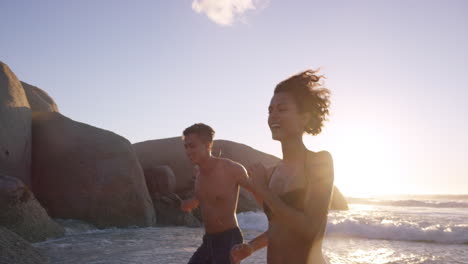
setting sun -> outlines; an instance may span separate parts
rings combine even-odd
[[[334,156],[335,176],[335,184],[348,196],[367,196],[388,193],[397,193],[401,192],[395,179],[402,170],[395,147],[396,147],[388,136],[373,129],[363,129],[347,131],[343,138],[338,138],[335,145],[331,147]]]

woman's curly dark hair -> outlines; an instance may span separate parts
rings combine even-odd
[[[317,71],[309,69],[305,71],[292,76],[278,84],[274,90],[274,94],[285,92],[291,94],[295,100],[301,113],[308,112],[311,114],[311,118],[305,128],[306,133],[314,135],[318,135],[322,129],[324,121],[328,120],[330,101],[330,91],[322,86],[323,84],[320,80],[325,77],[322,75],[317,75]]]

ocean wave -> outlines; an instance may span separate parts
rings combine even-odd
[[[263,212],[245,212],[237,214],[238,223],[242,230],[243,229],[261,231],[266,231],[268,228],[268,220],[266,216]]]
[[[373,221],[366,218],[358,219],[352,219],[330,220],[327,226],[327,236],[355,237],[373,239],[393,240],[404,241],[426,242],[450,244],[468,244],[468,224],[435,224],[429,225],[416,222],[394,221],[389,220]]]
[[[337,217],[331,216],[328,222],[326,236],[349,237],[372,239],[391,240],[450,244],[468,244],[468,224],[460,223],[452,223],[448,220],[445,224],[439,224],[426,221],[390,220],[393,218],[373,218],[368,216],[352,217],[341,215]],[[268,221],[264,213],[260,212],[246,212],[238,214],[238,220],[240,228],[250,230],[265,231],[268,227]]]
[[[54,219],[55,221],[64,227],[66,236],[67,235],[73,235],[85,233],[96,232],[103,231],[98,229],[98,228],[91,224],[80,220],[74,219]]]
[[[354,198],[348,198],[347,201],[350,204],[355,204],[378,205],[392,206],[409,207],[423,207],[444,208],[468,208],[468,202],[464,201],[445,201],[423,200],[380,200],[376,199]]]

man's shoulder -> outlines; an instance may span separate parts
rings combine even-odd
[[[220,163],[225,166],[232,166],[230,167],[242,166],[241,164],[237,162],[227,158],[226,158],[221,157],[217,158]]]
[[[241,171],[245,170],[244,166],[240,163],[227,158],[218,158],[220,163],[221,163],[224,168],[224,169],[228,169],[232,171]]]

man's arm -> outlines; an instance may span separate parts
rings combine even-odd
[[[184,200],[181,203],[181,210],[183,210],[185,212],[191,212],[191,211],[199,206],[199,201],[196,197],[192,197],[192,198]]]
[[[244,166],[238,163],[235,163],[235,177],[237,181],[238,184],[253,194],[258,204],[262,205],[263,201],[259,193],[256,192],[254,187],[249,179],[249,176]]]
[[[191,198],[187,199],[181,201],[181,210],[186,211],[184,212],[189,212],[198,207],[199,205],[199,201],[197,195],[196,197],[196,192],[193,192],[193,196]],[[194,186],[196,186],[199,175],[199,171],[198,166],[195,166],[194,169],[194,175],[193,180]]]

